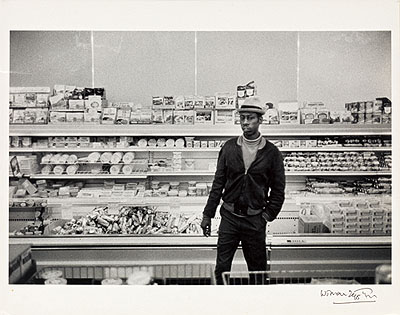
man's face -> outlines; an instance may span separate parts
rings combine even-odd
[[[257,135],[258,133],[259,126],[262,121],[262,117],[255,113],[248,112],[244,112],[240,114],[240,122],[243,133],[246,138],[250,138],[253,136]]]

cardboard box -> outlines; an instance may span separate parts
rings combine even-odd
[[[94,123],[99,124],[101,119],[101,113],[96,110],[88,110],[88,112],[85,112],[84,115],[84,122],[87,123]]]
[[[129,124],[130,120],[131,108],[127,107],[123,107],[125,108],[118,108],[117,111],[116,119],[115,123],[118,124]]]
[[[108,108],[103,108],[102,113],[101,123],[104,124],[114,124],[116,119],[117,112],[117,108],[110,107]]]
[[[194,111],[192,110],[175,110],[174,113],[174,124],[194,124]]]
[[[305,108],[301,109],[301,122],[304,124],[308,124],[319,123],[319,121],[316,116],[316,112],[315,108]]]
[[[15,109],[13,112],[13,121],[11,121],[15,124],[23,124],[25,120],[25,110]]]
[[[157,96],[153,96],[152,99],[152,103],[153,107],[159,107],[163,105],[164,104],[164,100],[163,97]]]
[[[36,120],[36,111],[33,109],[25,109],[24,118],[24,124],[34,124]]]
[[[300,215],[299,217],[298,230],[299,233],[327,233],[328,231],[327,227],[324,225],[321,218],[315,215]]]
[[[168,124],[173,124],[174,122],[174,111],[172,110],[163,110],[163,123]]]
[[[214,118],[213,111],[211,110],[199,110],[199,109],[195,111],[195,124],[208,124],[210,125],[214,123]]]
[[[232,110],[215,110],[215,124],[233,124],[234,122],[234,111]]]
[[[102,106],[102,100],[101,96],[94,95],[90,95],[86,101],[85,99],[85,109],[90,109],[101,110]]]
[[[69,110],[70,109],[81,110],[85,109],[85,101],[83,100],[72,100],[72,99],[68,101]]]
[[[80,112],[74,113],[76,112],[67,112],[66,115],[66,121],[69,123],[83,123],[84,121],[84,113]]]
[[[218,109],[235,109],[236,107],[236,100],[235,96],[229,93],[216,93],[215,98],[216,96],[216,101],[215,108]]]
[[[204,108],[207,108],[211,109],[215,108],[216,100],[215,96],[205,96],[204,104]]]

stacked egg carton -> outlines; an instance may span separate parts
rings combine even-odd
[[[384,206],[377,200],[370,200],[366,201],[362,200],[352,201],[354,202],[349,201],[326,205],[330,220],[329,222],[331,233],[338,234],[350,234],[369,235],[373,234],[378,235],[391,235],[391,208]]]

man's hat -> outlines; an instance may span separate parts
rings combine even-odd
[[[265,109],[263,108],[261,100],[258,97],[254,96],[255,97],[250,97],[246,98],[241,106],[238,110],[239,113],[248,112],[257,113],[263,115],[265,114]]]

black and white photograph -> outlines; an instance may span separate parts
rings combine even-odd
[[[113,6],[106,2],[59,2],[58,21],[47,20],[50,2],[38,0],[26,5],[32,9],[29,20],[15,19],[26,2],[2,2],[8,15],[1,30],[2,54],[1,58],[3,127],[2,147],[8,171],[4,167],[2,197],[2,292],[1,314],[51,313],[176,314],[219,313],[230,310],[233,314],[284,314],[303,313],[400,314],[395,302],[398,223],[396,187],[396,122],[399,76],[399,3],[395,1],[365,1],[364,10],[353,10],[364,2],[298,1],[241,2],[119,1]]]

